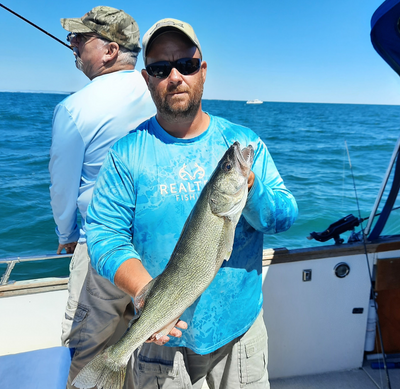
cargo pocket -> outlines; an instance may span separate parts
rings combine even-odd
[[[85,319],[87,316],[89,311],[88,307],[79,304],[72,300],[68,300],[63,321],[62,322],[62,341],[63,345],[72,348],[77,348],[81,341],[81,336],[82,332],[86,325]]]
[[[259,336],[256,338],[246,339],[246,333],[239,342],[239,372],[240,382],[243,384],[248,384],[256,382],[262,379],[265,375],[267,368],[267,335]]]
[[[151,345],[149,348],[147,344],[144,344],[140,353],[135,362],[138,375],[137,377],[139,382],[138,388],[160,388],[165,385],[171,389],[188,389],[192,388],[189,376],[185,367],[182,353],[171,347]]]

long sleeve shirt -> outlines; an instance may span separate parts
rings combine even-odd
[[[71,95],[58,104],[55,110],[53,118],[52,144],[50,152],[50,161],[49,168],[51,179],[50,191],[53,214],[56,225],[56,232],[61,244],[77,241],[85,242],[85,221],[87,207],[91,198],[95,181],[98,173],[110,146],[156,112],[146,85],[140,73],[135,70],[125,70],[107,74],[97,77],[81,90]],[[81,216],[81,230],[78,225],[78,209]]]
[[[181,318],[189,324],[181,338],[172,338],[166,346],[185,346],[200,354],[212,352],[245,332],[258,316],[262,305],[262,264],[263,234],[271,234],[287,230],[297,217],[297,205],[293,196],[285,186],[265,145],[257,135],[249,129],[210,115],[210,125],[204,133],[194,139],[178,139],[165,132],[154,117],[144,123],[114,145],[108,155],[99,176],[87,217],[88,243],[92,264],[99,273],[113,282],[115,274],[122,263],[130,258],[138,258],[153,278],[159,275],[166,266],[181,232],[183,226],[201,191],[220,159],[231,144],[237,141],[244,147],[251,144],[255,151],[252,169],[255,175],[255,182],[249,193],[246,205],[236,228],[233,250],[229,261],[224,262],[211,284],[192,306],[187,309]]]

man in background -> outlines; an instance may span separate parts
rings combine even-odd
[[[201,102],[207,70],[198,38],[189,24],[175,19],[163,19],[150,28],[143,38],[143,53],[146,70],[141,70],[157,108],[157,114],[116,143],[110,150],[98,178],[87,216],[88,245],[93,265],[98,272],[135,299],[144,287],[164,270],[186,221],[205,183],[228,148],[237,140],[243,147],[251,144],[254,149],[254,161],[248,182],[249,194],[235,233],[235,239],[230,260],[224,262],[213,281],[195,303],[185,311],[177,325],[169,334],[157,340],[145,342],[134,354],[134,368],[135,386],[139,388],[201,388],[205,379],[211,388],[268,388],[267,355],[267,335],[262,312],[262,264],[263,234],[272,234],[287,230],[297,217],[297,205],[293,196],[285,186],[264,143],[253,131],[203,111]]]
[[[65,316],[62,325],[62,343],[75,350],[71,366],[68,385],[84,365],[105,347],[123,334],[132,315],[131,297],[101,277],[91,268],[86,243],[85,221],[87,207],[91,198],[95,181],[109,148],[119,139],[155,113],[155,108],[141,74],[135,70],[137,56],[141,49],[139,28],[135,20],[123,11],[111,7],[97,6],[80,18],[61,19],[62,27],[71,33],[66,36],[74,51],[77,67],[92,81],[82,89],[63,100],[55,109],[53,120],[52,146],[50,151],[51,203],[59,241],[58,254],[64,249],[68,253],[74,253],[70,265],[69,294]],[[78,227],[78,209],[82,226]]]

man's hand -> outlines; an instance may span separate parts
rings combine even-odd
[[[140,260],[136,258],[130,258],[121,264],[115,274],[114,280],[117,287],[134,298],[135,299],[135,305],[138,310],[141,310],[142,306],[138,301],[141,297],[140,296],[141,292],[152,279],[152,278],[145,268]],[[156,338],[157,333],[150,337],[146,342],[153,342],[158,345],[163,345],[170,340],[169,336],[180,337],[183,335],[180,329],[187,329],[187,323],[183,321],[179,320],[168,332],[168,326],[166,326],[165,332],[169,335],[164,335],[157,339]],[[160,329],[161,332],[164,329]]]
[[[253,185],[255,180],[255,176],[253,172],[251,170],[250,173],[248,180],[248,188],[249,192],[250,190]]]
[[[171,336],[176,337],[178,338],[182,336],[182,332],[177,328],[183,329],[187,329],[187,323],[181,320],[178,320],[178,321],[168,334]],[[166,335],[161,336],[158,340],[156,338],[154,334],[153,336],[146,341],[146,343],[150,343],[152,342],[160,346],[165,345],[170,339],[170,337]]]
[[[66,254],[70,254],[74,253],[75,248],[77,244],[77,242],[70,242],[72,243],[60,244],[59,245],[57,250],[57,254],[61,254],[62,250],[65,249]]]

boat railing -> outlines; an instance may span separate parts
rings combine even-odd
[[[31,256],[23,257],[11,257],[0,259],[0,265],[5,265],[7,266],[0,280],[0,286],[6,285],[8,283],[11,273],[14,268],[16,264],[20,263],[29,262],[49,260],[65,258],[71,258],[73,254],[50,254],[48,255]]]
[[[285,263],[319,259],[330,257],[365,254],[365,247],[362,242],[354,242],[356,243],[337,245],[327,245],[289,250],[286,248],[272,248],[263,250],[263,266]],[[21,263],[67,258],[71,258],[73,254],[61,254],[59,255],[54,254],[47,255],[20,257],[12,257],[0,259],[0,266],[5,265],[7,266],[0,280],[0,287],[9,284],[10,275],[15,265]],[[383,237],[373,242],[367,242],[366,246],[368,254],[371,254],[386,251],[400,250],[400,235],[395,235],[391,236]]]

